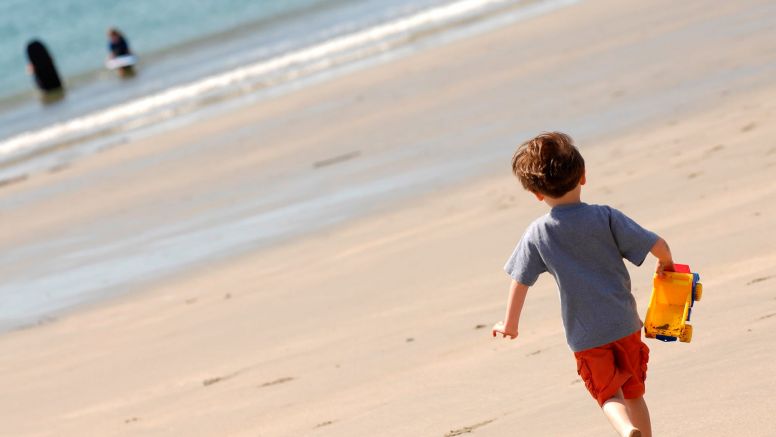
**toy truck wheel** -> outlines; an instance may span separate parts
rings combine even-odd
[[[695,301],[699,301],[701,300],[703,288],[701,283],[697,283],[695,287]]]
[[[688,343],[691,342],[693,330],[691,325],[685,325],[685,326],[679,338],[679,341]]]

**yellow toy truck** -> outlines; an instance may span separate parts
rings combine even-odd
[[[692,273],[688,265],[674,264],[675,272],[664,272],[664,277],[654,276],[652,292],[644,323],[645,337],[654,338],[665,342],[678,341],[690,343],[692,337],[692,327],[689,323],[692,309],[694,302],[700,300],[702,295],[702,285],[699,281],[700,277],[697,273]]]

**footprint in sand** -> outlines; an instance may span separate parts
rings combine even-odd
[[[330,421],[325,421],[320,423],[316,425],[313,429],[315,429],[330,425],[334,423],[334,421],[328,420]]]
[[[687,175],[688,179],[693,179],[701,175],[703,173],[701,172],[692,172],[688,176]]]
[[[496,210],[503,210],[508,209],[513,207],[517,204],[515,195],[503,195],[498,198],[495,207]]]
[[[476,429],[491,423],[497,419],[491,419],[473,425],[464,427],[459,429],[452,430],[446,433],[444,437],[451,437],[458,436],[463,434],[472,433]]]
[[[25,181],[27,178],[28,180],[28,175],[22,175],[20,176],[14,177],[2,180],[0,180],[0,187],[6,186],[14,184]]]
[[[207,387],[208,386],[231,379],[239,375],[247,369],[242,369],[244,370],[234,372],[229,374],[206,379],[202,381],[203,386]],[[284,383],[289,382],[296,378],[290,377],[282,377],[277,379],[267,382],[261,384],[257,387],[265,387]]]
[[[746,285],[750,285],[768,280],[772,278],[774,276],[764,276],[766,277],[762,277],[756,278],[748,282]]]
[[[52,173],[57,173],[66,169],[70,167],[70,165],[68,164],[59,164],[49,169],[48,172],[54,174]]]
[[[328,166],[332,165],[353,159],[361,155],[361,151],[354,151],[356,152],[351,152],[321,160],[313,163],[313,168],[319,168]]]
[[[264,384],[259,385],[259,387],[266,387],[281,384],[292,381],[296,378],[290,377],[283,377],[275,380],[263,383]]]
[[[225,380],[229,378],[227,377],[213,377],[215,378],[210,378],[203,380],[202,384],[206,387],[211,385]]]
[[[238,375],[243,371],[237,371],[226,375],[210,378],[203,380],[202,384],[206,387],[214,384],[220,382],[233,378]]]

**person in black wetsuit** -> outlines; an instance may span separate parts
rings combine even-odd
[[[128,42],[122,33],[117,28],[110,28],[108,31],[108,39],[109,59],[132,55]],[[122,76],[130,76],[134,75],[134,71],[133,66],[129,65],[119,69],[119,74]]]
[[[32,40],[27,44],[26,51],[28,62],[28,72],[33,75],[37,86],[43,93],[44,102],[59,100],[64,94],[64,90],[63,85],[53,60],[44,44],[38,40]]]

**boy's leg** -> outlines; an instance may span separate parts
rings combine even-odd
[[[643,437],[652,437],[650,416],[649,411],[643,396],[632,399],[624,399],[625,406],[627,407],[629,417],[634,426],[640,430]]]
[[[631,420],[628,409],[625,403],[621,389],[613,397],[604,402],[601,408],[616,431],[623,437],[641,437],[643,436]]]

